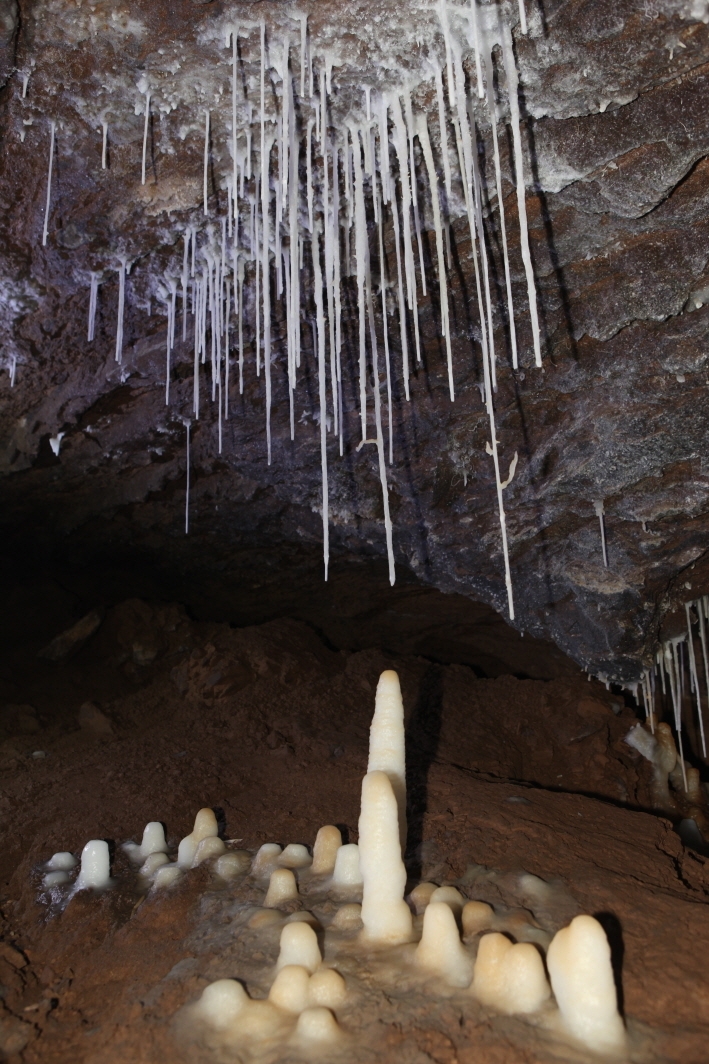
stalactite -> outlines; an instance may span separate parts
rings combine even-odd
[[[502,35],[503,59],[507,82],[514,151],[518,210],[520,223],[521,250],[527,284],[530,320],[533,337],[535,364],[540,368],[542,363],[541,354],[536,287],[529,245],[522,146],[520,126],[518,79],[513,50],[511,33],[508,27],[504,24]],[[523,10],[523,0],[520,0],[520,6]]]
[[[488,52],[485,57],[487,88],[487,100],[493,144],[493,154],[500,226],[500,232],[502,243],[508,314],[508,321],[513,368],[518,369],[518,358],[512,289],[506,229],[504,204],[502,195],[501,172],[497,126],[497,112],[494,94],[493,75],[491,58]],[[475,0],[471,0],[471,5],[475,5]]]
[[[685,607],[687,626],[687,642],[690,672],[694,692],[697,704],[697,712],[700,728],[700,732],[703,755],[706,759],[707,752],[699,682],[698,677],[694,649],[690,609],[691,603],[687,602]]]
[[[210,115],[210,110],[205,110],[205,129],[204,152],[203,181],[203,211],[205,218],[209,212],[208,205],[208,182],[209,160]]]
[[[95,336],[95,322],[97,306],[97,299],[99,275],[93,271],[90,276],[90,293],[87,338],[89,342],[93,341]]]
[[[436,239],[442,333],[446,342],[447,363],[450,398],[454,402],[455,396],[449,314],[446,273],[437,177],[435,168],[426,119],[424,115],[418,115],[417,131],[428,173]]]
[[[144,186],[146,182],[146,171],[147,151],[150,117],[150,106],[151,94],[149,90],[145,93],[145,113],[142,152],[142,160],[141,183]]]
[[[103,121],[102,124],[102,160],[101,164],[103,170],[107,169],[108,162],[107,161],[108,135],[108,126],[107,122]]]
[[[53,168],[55,144],[55,139],[56,123],[52,120],[50,123],[50,145],[47,184],[46,202],[42,242],[43,246],[47,245],[49,216],[51,201],[51,192]]]
[[[367,231],[364,196],[360,138],[358,130],[351,130],[354,165],[355,211],[355,245],[359,336],[359,382],[361,437],[362,441],[366,441],[367,406],[366,391],[366,331],[365,262],[368,236]]]
[[[191,423],[189,419],[185,419],[186,431],[186,487],[185,510],[185,534],[189,534],[189,513],[190,491],[190,435]]]
[[[329,554],[329,507],[327,449],[327,401],[325,347],[325,326],[323,300],[323,282],[320,258],[320,234],[317,226],[311,242],[313,264],[314,286],[314,294],[316,306],[318,382],[321,464],[322,504],[324,579],[328,580]]]
[[[122,359],[123,342],[124,320],[125,296],[125,285],[127,262],[126,258],[120,258],[118,270],[119,278],[119,292],[117,318],[116,344],[115,357],[116,362],[120,363]]]

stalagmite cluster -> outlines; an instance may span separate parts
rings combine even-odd
[[[360,974],[368,982],[393,979],[448,1001],[452,993],[463,1010],[477,1004],[503,1014],[530,1016],[553,1038],[570,1039],[598,1053],[617,1055],[625,1050],[626,1032],[618,1010],[609,944],[601,925],[591,916],[579,916],[552,935],[528,924],[529,917],[495,912],[489,904],[467,897],[456,884],[408,883],[401,830],[406,806],[403,703],[397,674],[387,670],[379,679],[370,737],[369,763],[363,779],[358,844],[343,845],[340,831],[331,824],[319,829],[312,856],[305,845],[265,843],[253,857],[244,851],[227,851],[211,808],[198,811],[193,831],[180,841],[173,861],[161,823],[148,823],[141,844],[125,843],[124,850],[152,891],[160,891],[206,861],[222,882],[237,884],[243,878],[262,892],[261,905],[244,904],[245,927],[254,935],[278,934],[278,950],[263,972],[268,987],[265,999],[234,978],[217,978],[181,1013],[182,1032],[212,1048],[266,1049],[275,1053],[278,1047],[347,1044],[349,1010],[354,1003],[352,980]],[[74,856],[58,852],[44,867],[43,888],[69,900],[76,890],[111,888],[108,844],[97,839],[84,846],[78,878],[71,884]],[[549,898],[549,888],[537,876],[523,876],[525,892]]]

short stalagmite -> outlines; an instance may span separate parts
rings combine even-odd
[[[103,840],[91,840],[84,846],[81,856],[81,867],[79,875],[76,881],[76,889],[80,890],[88,888],[100,889],[110,885],[110,858],[108,844]]]
[[[333,884],[337,889],[344,890],[362,887],[362,878],[359,845],[351,843],[340,847],[337,851],[333,875]]]
[[[316,935],[312,927],[306,922],[300,921],[286,924],[281,932],[279,957],[276,966],[279,971],[283,968],[290,965],[304,966],[311,974],[320,966],[322,959]]]
[[[193,829],[189,835],[182,839],[179,845],[177,861],[179,867],[185,869],[191,868],[199,845],[206,838],[218,836],[218,824],[213,810],[209,808],[201,808],[196,816]]]
[[[453,909],[444,901],[431,901],[425,910],[422,937],[414,956],[417,965],[434,973],[453,986],[464,988],[470,985],[473,973],[473,960],[461,942]]]
[[[274,869],[269,881],[269,887],[263,903],[265,907],[277,907],[285,902],[297,899],[298,895],[298,888],[293,872],[287,868]]]
[[[617,996],[612,967],[610,947],[603,927],[596,919],[588,915],[580,915],[554,936],[547,953],[547,964],[552,986],[564,1025],[573,1036],[596,1052],[621,1052],[625,1044],[625,1031],[617,1006]]]
[[[333,873],[339,849],[342,847],[342,838],[340,830],[335,825],[327,825],[319,828],[313,849],[313,856],[311,870],[315,875],[328,875]]]
[[[493,932],[481,937],[475,964],[472,991],[481,1003],[508,1014],[522,1014],[536,1012],[550,996],[550,992],[541,957],[536,947],[529,943],[513,943],[501,933]]]

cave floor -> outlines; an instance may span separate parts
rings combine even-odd
[[[132,601],[108,611],[96,633],[64,661],[15,652],[4,658],[0,809],[3,825],[0,1049],[11,1064],[124,1064],[130,1062],[242,1060],[213,1053],[180,1037],[179,1011],[196,999],[207,982],[226,975],[250,980],[250,963],[276,960],[277,935],[255,945],[233,914],[236,896],[255,898],[253,886],[223,883],[206,864],[169,889],[145,893],[117,848],[114,871],[118,886],[99,895],[86,891],[59,905],[42,892],[39,865],[57,851],[79,852],[89,838],[138,841],[147,820],[163,820],[171,845],[189,832],[198,807],[215,807],[231,845],[254,850],[265,841],[312,843],[320,825],[333,822],[354,842],[376,680],[383,667],[399,670],[407,713],[410,881],[458,882],[463,893],[509,911],[521,906],[551,933],[581,911],[599,915],[607,929],[622,982],[632,1061],[705,1064],[709,1056],[709,861],[684,847],[669,821],[649,813],[649,766],[622,741],[637,716],[602,687],[581,675],[552,681],[478,678],[470,668],[374,652],[336,653],[303,624],[288,620],[245,629],[191,621],[180,608]],[[534,1023],[498,1015],[460,994],[440,998],[384,994],[341,1017],[350,1039],[330,1060],[508,1064],[598,1059],[558,1041]],[[549,883],[548,893],[524,896],[520,874],[530,873]],[[295,1050],[273,1060],[302,1059]]]

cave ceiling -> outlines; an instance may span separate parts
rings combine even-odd
[[[232,56],[225,34],[238,27],[239,123],[259,112],[260,20],[268,40],[267,106],[277,113],[283,43],[288,37],[296,89],[303,14],[316,76],[327,68],[332,125],[364,121],[365,97],[409,84],[414,113],[428,115],[435,156],[441,158],[431,64],[443,55],[437,8],[372,0],[289,4],[121,0],[2,0],[1,13],[0,298],[0,536],[8,575],[46,566],[70,574],[112,572],[136,557],[163,593],[189,598],[201,580],[227,597],[267,595],[322,578],[321,457],[313,289],[304,283],[301,322],[303,351],[291,441],[284,314],[275,296],[272,321],[272,462],[266,462],[264,374],[255,373],[253,328],[245,322],[243,395],[234,362],[222,443],[204,366],[201,417],[193,415],[193,324],[184,343],[179,299],[166,405],[166,277],[181,275],[186,227],[219,227],[227,209]],[[512,27],[519,80],[529,239],[539,307],[541,368],[535,365],[505,90],[495,50],[500,106],[499,145],[519,362],[512,368],[490,118],[471,90],[483,182],[497,363],[496,428],[502,476],[519,456],[504,500],[517,629],[551,640],[592,673],[635,680],[684,601],[709,591],[709,18],[706,4],[650,0],[529,0],[527,36],[521,33],[516,5],[501,12]],[[450,204],[450,331],[456,395],[451,403],[434,277],[436,247],[430,203],[421,184],[421,211],[429,293],[420,297],[421,362],[412,359],[409,402],[405,399],[395,318],[390,319],[394,462],[386,468],[397,578],[469,597],[508,614],[489,418],[482,400],[481,338],[467,218],[455,189]],[[372,564],[386,587],[386,549],[377,448],[358,445],[356,282],[342,277],[344,454],[331,433],[328,445],[330,571]],[[116,362],[120,257],[127,261],[122,357]],[[209,219],[202,217],[205,111],[210,110]],[[99,279],[95,339],[86,340],[91,272]],[[191,434],[189,534],[185,534],[187,420]],[[45,219],[51,122],[56,126],[50,210]],[[604,566],[598,511],[602,501],[608,561]],[[391,273],[393,234],[385,225],[384,238]],[[107,168],[101,168],[103,122],[107,128]],[[473,85],[471,52],[464,48],[463,63]],[[147,135],[146,182],[140,168]],[[146,135],[146,92],[152,94]],[[254,300],[247,270],[246,301]]]

